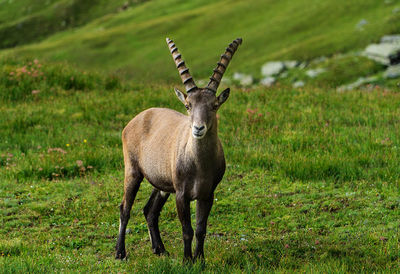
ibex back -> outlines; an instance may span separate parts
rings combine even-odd
[[[223,149],[218,136],[218,122],[216,116],[216,112],[229,96],[229,87],[216,97],[216,92],[222,77],[233,55],[243,40],[239,38],[233,41],[228,47],[215,68],[206,88],[198,88],[192,78],[173,41],[167,38],[167,43],[188,95],[175,88],[175,92],[179,99],[185,106],[188,112],[188,116],[172,110],[163,108],[153,108],[143,111],[130,121],[123,131],[122,136],[125,170],[124,194],[120,209],[120,220],[119,235],[116,246],[116,258],[121,259],[126,258],[125,241],[126,228],[130,215],[130,211],[141,182],[145,177],[154,187],[149,200],[143,210],[147,223],[153,252],[159,255],[167,252],[161,239],[158,224],[158,219],[162,208],[171,193],[176,193],[176,203],[179,219],[182,225],[184,245],[184,259],[193,260],[191,246],[194,233],[191,224],[190,201],[197,200],[196,211],[196,234],[197,243],[194,254],[194,258],[205,258],[203,250],[207,221],[214,199],[214,190],[223,177],[225,170],[225,161]]]

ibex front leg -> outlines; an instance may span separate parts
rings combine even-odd
[[[184,244],[184,261],[192,261],[192,248],[191,248],[193,236],[194,233],[191,224],[190,201],[188,198],[184,197],[184,194],[181,192],[177,192],[176,195],[176,203],[178,214],[178,216],[182,225],[183,238]]]
[[[211,195],[210,199],[206,200],[197,200],[196,209],[196,238],[197,242],[196,243],[196,247],[194,255],[194,259],[196,260],[200,258],[200,259],[204,259],[204,242],[206,234],[206,230],[208,217],[213,204],[213,195]]]

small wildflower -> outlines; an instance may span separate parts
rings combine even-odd
[[[68,147],[71,145],[68,143],[65,145]]]
[[[40,90],[32,90],[32,94],[36,94],[40,93]]]
[[[289,247],[289,245],[287,244],[285,244],[285,248],[288,249]]]
[[[87,140],[85,139],[82,141],[85,143],[87,143]]]
[[[50,148],[46,151],[49,153],[54,152],[58,152],[64,154],[68,153],[67,152],[61,148]],[[68,143],[67,146],[69,145]]]
[[[83,164],[83,161],[81,160],[77,160],[76,163],[80,168]]]
[[[246,112],[250,114],[253,114],[257,112],[259,110],[257,108],[253,109],[249,108],[247,108]]]

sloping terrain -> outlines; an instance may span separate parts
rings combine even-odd
[[[396,89],[373,87],[368,91],[350,90],[341,93],[329,87],[291,88],[292,81],[311,79],[305,74],[325,69],[313,83],[322,86],[331,83],[335,85],[382,72],[383,66],[359,54],[366,45],[400,29],[400,5],[395,1],[296,0],[268,1],[198,1],[158,0],[150,1],[0,0],[0,92],[0,273],[104,272],[117,273],[329,273],[398,272],[400,261],[399,231],[400,145],[400,94]],[[227,169],[223,180],[216,190],[214,206],[210,215],[205,248],[206,264],[182,265],[182,235],[173,197],[166,203],[160,218],[160,230],[170,257],[153,257],[142,210],[151,192],[151,185],[144,181],[134,205],[127,235],[128,261],[114,260],[114,249],[118,228],[119,206],[123,193],[123,164],[121,142],[121,130],[138,112],[154,106],[171,108],[186,113],[184,107],[175,96],[171,85],[162,82],[180,81],[164,40],[166,35],[174,39],[197,80],[208,77],[227,44],[239,35],[244,39],[227,72],[226,79],[236,71],[260,77],[260,68],[266,61],[295,59],[306,65],[280,72],[287,75],[285,79],[270,87],[233,88],[229,99],[219,111],[219,134],[226,155]]]
[[[0,154],[0,273],[51,273],[55,272],[98,273],[327,273],[398,272],[400,261],[399,235],[400,139],[400,93],[393,91],[375,90],[371,92],[351,91],[344,93],[323,89],[255,88],[251,91],[234,88],[227,102],[219,110],[219,135],[224,147],[227,163],[225,176],[216,190],[214,205],[210,215],[205,248],[206,265],[182,266],[183,249],[181,228],[177,215],[173,194],[160,214],[160,230],[170,257],[153,256],[142,209],[151,193],[152,185],[143,181],[132,211],[126,242],[128,261],[114,260],[114,250],[118,228],[119,206],[123,193],[123,164],[121,142],[121,130],[135,114],[146,108],[157,106],[186,111],[170,86],[133,87],[96,74],[81,72],[65,64],[61,66],[41,62],[23,63],[4,63],[0,62]],[[193,202],[192,211],[194,223],[195,207]]]
[[[2,51],[0,56],[29,56],[52,61],[69,61],[83,68],[95,69],[122,74],[136,81],[165,81],[176,80],[176,72],[163,39],[168,36],[175,40],[196,79],[207,78],[225,47],[230,41],[237,37],[243,37],[244,43],[227,73],[239,71],[260,75],[260,66],[268,60],[284,60],[288,59],[309,60],[324,55],[328,56],[363,48],[370,42],[377,41],[383,35],[397,32],[400,27],[400,19],[399,4],[394,1],[352,1],[340,0],[336,1],[298,0],[269,1],[255,0],[250,5],[248,1],[205,1],[155,0],[142,3],[132,3],[130,7],[124,11],[116,12],[117,7],[122,5],[122,1],[113,6],[102,1],[97,1],[107,8],[99,12],[99,8],[84,1],[71,4],[64,10],[70,10],[72,5],[79,14],[71,13],[79,19],[69,20],[78,23],[76,28],[61,29],[53,35],[39,42]],[[61,3],[60,1],[36,10],[36,14],[42,13],[53,17]],[[52,18],[55,25],[63,23],[65,18]],[[4,27],[4,22],[0,27],[0,42],[6,38],[1,31]],[[37,31],[37,25],[32,25],[32,30]],[[27,42],[31,39],[26,35]],[[84,11],[88,14],[86,18]]]
[[[97,18],[110,13],[115,13],[128,7],[127,2],[120,0],[115,1],[95,0],[88,1],[70,0],[55,0],[37,1],[21,0],[15,1],[12,0],[0,2],[0,40],[0,48],[8,48],[40,41],[52,34],[75,27],[81,26]]]

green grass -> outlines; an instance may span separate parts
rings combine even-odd
[[[124,125],[139,112],[152,106],[167,107],[184,112],[184,107],[175,96],[172,87],[164,85],[140,86],[119,81],[116,77],[76,70],[66,64],[54,65],[41,62],[8,60],[1,63],[0,80],[0,222],[0,273],[52,272],[139,272],[180,273],[219,272],[223,273],[264,272],[397,272],[400,264],[399,227],[400,166],[399,93],[379,89],[368,92],[355,91],[343,93],[313,88],[296,90],[284,87],[269,89],[232,89],[231,96],[220,111],[220,134],[227,160],[227,171],[215,194],[215,203],[209,219],[205,250],[206,265],[182,266],[183,250],[180,226],[172,197],[166,204],[161,216],[160,227],[169,257],[158,257],[152,254],[142,209],[151,191],[150,184],[142,182],[128,227],[132,232],[127,235],[128,261],[114,261],[114,247],[118,230],[119,206],[123,190],[123,165],[120,136]],[[25,66],[28,71],[39,71],[38,78],[21,71],[18,80],[14,75]]]
[[[120,12],[120,9],[125,1],[120,0],[116,1],[93,0],[87,1],[54,0],[38,1],[21,0],[15,1],[0,1],[0,37],[2,38],[0,42],[0,48],[8,48],[40,41],[41,40],[55,33],[77,27],[81,26],[99,17],[109,14]],[[141,2],[136,0],[134,6]]]
[[[13,24],[10,33],[2,35],[0,26],[0,42],[15,36],[18,45],[31,43],[27,45],[1,51],[0,56],[26,56],[55,61],[69,61],[87,69],[95,69],[117,73],[136,82],[171,82],[177,79],[175,71],[164,40],[167,35],[175,40],[196,79],[203,79],[208,77],[224,49],[234,38],[243,37],[244,42],[230,67],[228,74],[238,71],[250,73],[259,78],[261,65],[267,61],[292,59],[309,60],[323,55],[330,56],[340,53],[363,49],[369,43],[378,41],[382,35],[397,32],[400,27],[400,14],[392,11],[400,5],[395,1],[389,2],[372,0],[362,1],[354,0],[324,1],[295,0],[274,1],[255,0],[250,4],[246,1],[234,1],[230,0],[208,1],[155,0],[132,4],[131,8],[123,12],[114,12],[125,1],[118,1],[112,5],[100,0],[89,4],[84,1],[69,1],[65,7],[57,1],[53,6],[36,9],[43,26],[39,29],[33,24],[23,24],[26,28],[23,33],[14,30],[19,24]],[[347,79],[353,73],[352,66],[343,66],[330,72],[336,77]],[[60,28],[60,13],[76,25]],[[362,18],[368,22],[362,30],[356,27]],[[17,3],[23,1],[14,1],[10,10],[17,12]],[[28,20],[20,14],[23,10],[16,15],[17,20]],[[39,42],[32,43],[31,37],[40,37]]]
[[[308,69],[295,68],[287,71],[287,76],[278,78],[279,84],[290,85],[296,81],[303,81],[308,87],[333,88],[356,81],[359,77],[366,77],[374,75],[377,75],[385,69],[384,66],[356,53],[352,52],[347,54],[335,56],[328,58],[323,62],[317,64],[313,63],[309,64]],[[379,83],[381,87],[388,87],[395,88],[395,84],[391,84],[388,80],[378,76],[377,84]],[[310,69],[321,69],[325,70],[315,78],[311,78],[305,73]],[[398,82],[395,78],[393,82]]]

